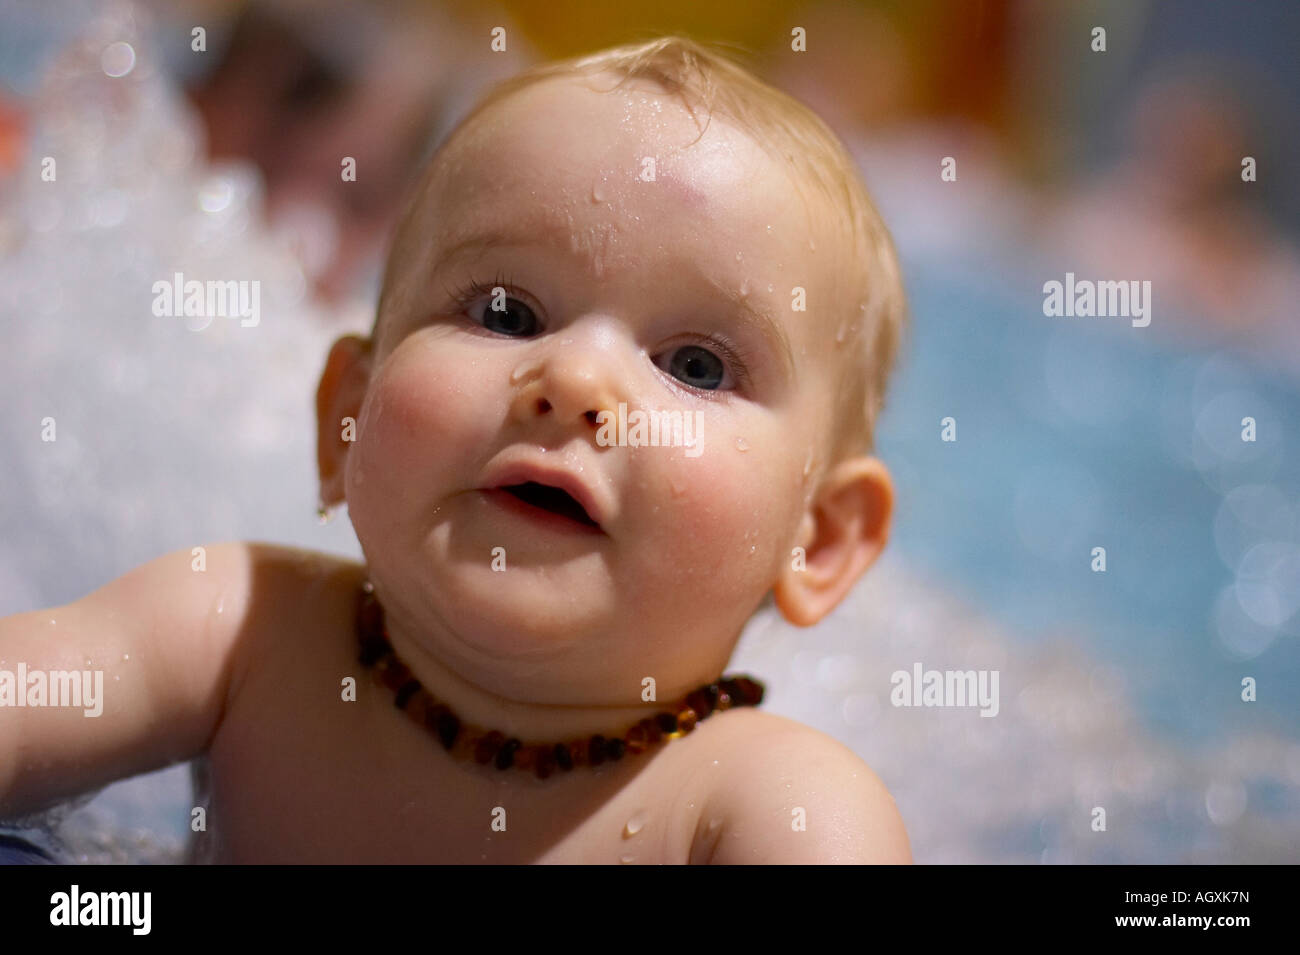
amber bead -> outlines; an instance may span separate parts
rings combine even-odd
[[[535,760],[535,751],[534,747],[521,745],[516,752],[514,758],[514,764],[518,769],[527,771],[534,768]]]
[[[638,754],[645,751],[648,745],[648,741],[646,731],[644,727],[638,724],[627,731],[624,738],[624,742],[629,753]]]
[[[676,715],[677,725],[677,735],[684,735],[692,731],[698,719],[697,715],[693,708],[687,705],[681,705],[678,710]]]
[[[645,718],[637,725],[644,730],[647,743],[651,745],[659,743],[662,738],[663,732],[658,723],[654,718]]]
[[[413,679],[408,667],[391,657],[380,664],[380,676],[382,684],[395,692],[396,692]]]
[[[573,757],[569,746],[563,743],[555,744],[554,751],[554,756],[556,764],[564,771],[572,771],[574,764]]]
[[[553,772],[556,765],[556,756],[554,748],[538,745],[535,749],[534,766],[536,775],[540,779],[547,779]]]
[[[516,751],[521,747],[521,741],[512,737],[504,742],[496,753],[495,762],[496,769],[503,770],[508,769],[513,764]]]
[[[589,760],[589,749],[587,739],[571,741],[568,745],[572,760],[575,766],[580,766],[587,765]]]
[[[432,704],[432,699],[423,687],[419,687],[405,706],[404,711],[410,719],[423,727],[428,727],[427,715],[428,709]]]
[[[658,726],[663,734],[668,735],[676,733],[678,729],[676,716],[672,713],[662,712],[655,717]]]
[[[588,760],[591,766],[596,766],[602,764],[606,758],[606,740],[602,735],[596,734],[591,737],[588,747]]]
[[[733,700],[744,705],[755,706],[761,703],[764,691],[763,687],[755,681],[747,677],[741,676],[733,679],[735,690],[732,694]]]
[[[491,731],[479,740],[475,748],[475,761],[481,764],[486,764],[494,758],[506,740],[504,735],[498,731]]]
[[[608,740],[605,744],[605,750],[607,755],[610,760],[616,761],[621,759],[625,752],[625,745],[622,739],[615,738]]]
[[[720,690],[716,706],[717,711],[724,711],[732,707],[733,701],[729,693],[720,687]]]
[[[687,695],[685,702],[689,706],[695,711],[699,719],[704,719],[712,712],[713,706],[713,702],[706,690],[700,689]]]
[[[445,749],[451,751],[460,733],[461,727],[460,720],[445,705],[439,704],[426,713],[426,725],[430,725],[430,713],[434,713],[432,726]]]
[[[411,679],[402,685],[395,694],[394,703],[398,709],[405,710],[407,705],[416,694],[422,689],[421,685],[417,680]]]

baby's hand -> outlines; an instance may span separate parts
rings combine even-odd
[[[115,780],[195,757],[206,750],[241,679],[257,546],[237,542],[173,552],[138,568],[81,599],[61,607],[18,614],[0,620],[0,818],[16,818]]]

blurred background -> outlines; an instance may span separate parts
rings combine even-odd
[[[840,738],[874,768],[897,798],[918,862],[1300,862],[1300,354],[1300,7],[1288,0],[1040,3],[1025,0],[794,3],[676,2],[595,8],[581,2],[125,2],[0,0],[0,404],[0,615],[68,602],[164,552],[230,538],[270,540],[361,557],[346,517],[316,521],[313,393],[331,338],[370,326],[387,235],[414,174],[483,89],[533,63],[671,31],[728,44],[750,68],[810,104],[848,143],[899,247],[913,321],[877,437],[899,495],[888,552],[827,622],[803,631],[767,614],[753,621],[732,664],[767,681],[767,707]],[[179,859],[193,800],[184,766],[117,784],[23,825],[87,862]],[[255,278],[262,284],[261,324],[153,317],[151,283],[176,272]],[[892,708],[889,675],[920,660],[927,669],[998,669],[1001,711]],[[1153,320],[1044,317],[1043,283],[1078,278],[1150,280]],[[340,181],[340,157],[356,158],[357,182]],[[506,27],[507,51],[491,52],[490,30]],[[44,417],[58,420],[58,441],[40,440]],[[790,50],[793,27],[807,30],[807,52]],[[57,181],[41,179],[44,156],[57,157]],[[940,180],[943,157],[956,159],[957,181]],[[1091,570],[1094,546],[1106,547],[1107,571]],[[957,420],[957,441],[939,439],[946,416]],[[1256,419],[1256,441],[1241,440],[1242,418]],[[1106,808],[1106,832],[1092,830],[1093,807]],[[1257,701],[1242,701],[1243,679],[1256,681]],[[1093,28],[1105,28],[1106,51],[1094,51]]]

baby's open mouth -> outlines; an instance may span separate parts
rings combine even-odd
[[[497,489],[508,493],[531,506],[571,519],[582,524],[598,529],[599,525],[590,517],[580,503],[567,492],[559,488],[532,482],[503,486]]]

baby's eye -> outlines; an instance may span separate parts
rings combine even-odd
[[[527,336],[536,334],[539,324],[535,314],[530,307],[517,299],[502,295],[490,294],[481,301],[483,317],[475,320],[491,331],[512,336]]]
[[[686,384],[702,390],[714,390],[720,387],[727,377],[727,368],[725,362],[711,351],[697,345],[686,345],[665,353],[668,358],[666,371]]]

